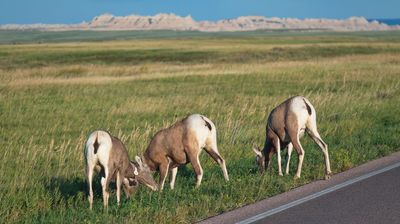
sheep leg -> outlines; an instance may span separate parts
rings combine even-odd
[[[176,168],[172,168],[171,171],[171,175],[170,186],[171,190],[175,188],[174,187],[175,182],[178,169],[178,167],[174,167]]]
[[[227,170],[225,161],[221,156],[216,148],[212,147],[206,147],[205,150],[213,159],[213,160],[219,164],[223,172],[224,177],[226,181],[229,181],[229,178]]]
[[[296,179],[300,178],[302,167],[305,152],[300,143],[298,134],[291,139],[293,146],[296,150],[298,152],[300,152],[298,156],[298,162],[297,171],[295,176],[295,180]]]
[[[123,178],[120,172],[121,171],[117,171],[116,184],[116,186],[117,190],[116,188],[117,200],[117,204],[119,207],[120,203],[121,189],[121,186]]]
[[[298,164],[296,174],[294,178],[296,179],[300,178],[302,167],[303,162],[304,158],[305,151],[304,150],[300,143],[299,138],[299,134],[297,133],[299,132],[290,134],[291,141],[293,146],[296,150],[298,153]]]
[[[289,143],[287,147],[288,147],[288,149],[286,161],[286,167],[285,174],[288,175],[289,173],[289,168],[290,164],[291,154],[293,150],[293,146],[292,143]]]
[[[273,142],[277,155],[278,171],[279,176],[283,176],[281,164],[281,157],[280,142],[279,138],[274,138]]]
[[[123,184],[122,183],[122,188],[124,192],[127,199],[131,196],[130,195],[128,188],[129,186],[129,182],[125,177],[122,182]]]
[[[89,198],[90,210],[92,210],[93,204],[93,192],[92,185],[93,177],[94,165],[93,167],[92,163],[88,163],[86,169],[87,177],[89,192]]]
[[[109,175],[114,173],[114,169],[113,168],[109,169],[106,165],[104,168],[105,177],[101,179],[102,188],[103,198],[103,206],[108,210],[109,193],[108,190],[109,190],[108,187],[111,180],[112,175]]]
[[[159,181],[160,185],[160,191],[162,191],[164,186],[165,181],[168,173],[169,166],[169,162],[167,159],[166,161],[162,163],[159,167],[160,173],[160,177]]]
[[[201,153],[193,154],[195,153],[188,153],[189,157],[189,159],[191,163],[196,174],[196,187],[200,186],[202,180],[203,174],[203,170],[200,164],[199,158],[199,154]]]
[[[300,143],[299,138],[300,130],[297,117],[294,113],[288,113],[286,121],[286,131],[288,134],[291,142],[293,146],[296,150],[299,156],[298,157],[298,162],[297,171],[295,177],[294,176],[295,179],[300,178],[303,160],[304,160],[304,150]]]
[[[319,147],[322,151],[324,156],[325,164],[325,179],[330,179],[331,172],[329,156],[328,150],[328,146],[321,138],[319,134],[316,130],[316,128],[312,128],[314,129],[308,129],[308,134]]]

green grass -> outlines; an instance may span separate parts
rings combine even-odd
[[[172,48],[166,48],[169,46],[162,46],[157,48],[145,49],[139,49],[135,46],[129,47],[125,49],[88,49],[76,48],[68,49],[64,46],[58,47],[40,46],[30,51],[23,50],[17,51],[12,48],[6,47],[0,50],[0,66],[6,69],[44,67],[54,65],[92,64],[101,65],[136,65],[159,62],[163,63],[186,64],[225,63],[241,63],[283,61],[295,61],[312,60],[350,55],[368,55],[382,53],[400,53],[400,45],[395,44],[380,44],[376,46],[365,44],[361,44],[348,46],[341,44],[313,45],[315,44],[299,44],[289,47],[283,47],[275,44],[263,44],[268,47],[256,49],[257,45],[262,45],[263,43],[257,40],[249,41],[253,46],[249,49],[241,46],[243,42],[234,40],[227,40],[222,49],[204,49],[200,47],[192,48],[180,48],[176,46]],[[234,49],[229,49],[229,44],[237,45]],[[198,42],[196,41],[189,41],[187,44]]]
[[[209,39],[213,38],[218,39],[223,38],[246,39],[252,38],[261,39],[266,42],[273,43],[288,43],[300,41],[304,43],[327,43],[348,42],[371,41],[378,39],[382,39],[399,42],[399,31],[379,31],[357,32],[330,32],[307,30],[298,31],[288,30],[267,30],[247,31],[225,32],[210,32],[188,31],[170,31],[166,30],[154,31],[49,31],[27,30],[0,30],[0,44],[6,44],[49,43],[78,42],[82,41],[87,42],[99,42],[113,40],[163,39]],[[303,37],[301,40],[297,37]]]
[[[254,141],[261,145],[264,139],[265,121],[271,109],[290,96],[301,95],[307,96],[316,108],[319,132],[329,147],[333,172],[337,173],[399,150],[400,118],[400,56],[397,33],[389,38],[386,33],[368,34],[346,34],[350,39],[347,43],[341,35],[327,34],[320,36],[301,34],[275,33],[268,36],[203,37],[195,39],[191,38],[77,43],[6,45],[0,47],[0,222],[56,222],[89,223],[100,222],[183,223],[192,222],[272,196],[324,177],[323,154],[307,136],[301,140],[306,153],[301,180],[293,180],[298,158],[293,155],[290,176],[278,177],[275,158],[270,169],[263,177],[257,171],[251,146]],[[112,194],[109,213],[103,212],[99,179],[95,179],[95,200],[94,211],[89,211],[84,170],[83,145],[88,133],[96,129],[106,129],[126,142],[131,158],[143,152],[155,132],[192,113],[201,113],[213,120],[217,128],[219,150],[226,161],[231,180],[225,183],[221,170],[205,152],[200,159],[205,172],[201,188],[195,189],[195,177],[190,165],[179,169],[174,191],[166,189],[161,193],[151,191],[142,186],[130,200],[124,199],[120,207],[116,206],[115,194]],[[290,43],[282,43],[282,39],[291,39]],[[352,37],[366,41],[357,42]]]

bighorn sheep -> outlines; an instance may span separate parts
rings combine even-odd
[[[136,156],[135,159],[137,161],[131,161],[131,165],[132,163],[138,170],[138,174],[136,177],[139,183],[143,184],[151,189],[151,190],[156,191],[158,190],[158,185],[154,179],[154,178],[151,171],[147,165],[142,163],[140,157]],[[132,188],[132,185],[128,185],[127,187],[128,189]]]
[[[229,179],[224,159],[220,155],[217,148],[216,128],[212,121],[201,115],[197,114],[193,114],[176,123],[168,128],[161,130],[155,134],[141,159],[137,157],[137,161],[149,167],[152,171],[159,170],[160,172],[159,189],[162,190],[164,185],[165,180],[169,170],[171,172],[170,186],[173,190],[175,182],[178,166],[191,162],[197,178],[196,187],[200,185],[202,180],[203,172],[199,159],[200,152],[203,149],[219,164],[223,172],[225,180],[228,181]]]
[[[157,190],[157,186],[153,178],[145,178],[149,176],[144,172],[138,172],[138,168],[129,159],[128,153],[123,143],[117,138],[104,131],[94,131],[89,136],[86,142],[85,147],[86,171],[89,190],[89,197],[90,209],[92,209],[93,203],[93,191],[92,186],[93,172],[94,170],[101,171],[102,175],[101,181],[104,207],[107,208],[109,196],[108,187],[109,183],[114,179],[116,179],[116,183],[117,203],[120,204],[120,195],[121,183],[128,198],[137,184],[136,179],[138,176],[138,181],[150,186],[153,179],[153,190]]]
[[[328,150],[328,146],[321,138],[317,130],[316,117],[316,111],[310,102],[305,98],[301,96],[297,96],[286,100],[271,111],[266,126],[266,138],[263,150],[262,151],[254,144],[253,149],[256,154],[256,160],[262,173],[266,169],[273,153],[276,152],[277,154],[278,169],[279,175],[283,176],[281,165],[281,155],[280,150],[288,147],[286,170],[287,175],[289,172],[289,166],[290,158],[293,147],[295,148],[299,156],[298,159],[298,166],[295,178],[300,178],[301,170],[304,157],[304,150],[300,143],[299,139],[303,136],[305,131],[321,149],[324,155],[326,169],[325,172],[325,179],[329,179],[331,174]]]

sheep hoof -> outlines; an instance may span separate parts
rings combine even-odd
[[[331,178],[331,174],[326,174],[325,176],[325,180],[329,180]]]

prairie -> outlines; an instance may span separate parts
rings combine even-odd
[[[307,135],[301,141],[306,152],[301,180],[292,180],[297,164],[297,155],[293,153],[290,176],[278,177],[275,158],[268,172],[263,177],[258,173],[251,147],[254,142],[261,146],[264,140],[266,119],[271,109],[290,96],[302,95],[308,98],[316,108],[318,128],[323,139],[329,146],[332,171],[338,173],[368,161],[400,150],[400,32],[367,33],[258,32],[214,34],[192,33],[172,34],[165,32],[139,34],[135,32],[98,34],[98,41],[88,34],[36,33],[25,36],[17,32],[4,35],[0,49],[0,222],[50,222],[93,223],[98,222],[189,223],[275,195],[324,177],[323,154]],[[225,182],[220,168],[206,153],[202,153],[200,161],[205,171],[201,188],[194,188],[195,176],[190,165],[179,169],[174,191],[166,189],[161,193],[151,191],[142,186],[131,199],[124,199],[120,207],[116,205],[115,193],[111,195],[109,212],[103,212],[99,179],[95,179],[94,212],[88,209],[83,146],[88,133],[96,129],[108,130],[125,142],[131,158],[142,153],[155,133],[191,113],[202,113],[216,124],[219,150],[226,161],[231,181]],[[24,39],[23,44],[12,44],[12,37]],[[51,35],[38,43],[36,35]]]

